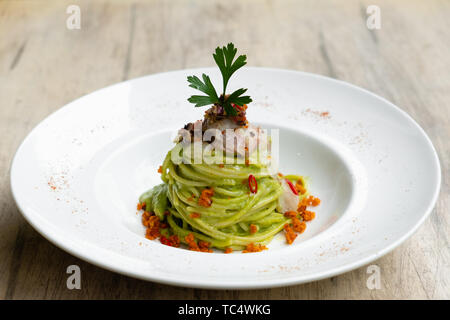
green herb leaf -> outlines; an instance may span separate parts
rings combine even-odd
[[[206,96],[202,95],[194,95],[189,98],[188,101],[195,104],[195,107],[199,107],[212,104],[217,104],[223,106],[227,114],[233,116],[237,115],[237,110],[231,105],[234,104],[241,106],[252,101],[249,96],[241,96],[248,90],[242,88],[237,90],[226,98],[225,94],[227,85],[230,78],[234,72],[246,64],[246,55],[241,55],[234,60],[237,50],[231,42],[225,47],[217,47],[213,56],[221,72],[223,80],[223,92],[219,97],[208,75],[202,74],[203,81],[196,76],[188,76],[187,79],[189,86],[206,94]]]
[[[251,102],[252,102],[252,98],[251,100],[250,96],[241,96],[248,90],[242,88],[235,91],[227,98],[227,102],[236,104],[237,105],[242,106]]]
[[[222,74],[223,80],[223,95],[225,95],[227,85],[230,78],[234,72],[246,64],[246,55],[241,55],[233,62],[235,56],[238,50],[235,48],[233,43],[229,43],[226,48],[225,45],[223,48],[217,47],[213,56]]]
[[[202,73],[203,82],[196,76],[187,76],[187,80],[190,84],[189,86],[193,88],[198,89],[208,95],[206,96],[200,96],[196,95],[189,97],[188,101],[196,104],[196,107],[212,104],[219,102],[219,98],[218,97],[215,89],[211,82],[210,77]]]
[[[189,98],[188,97],[188,101],[196,105],[195,106],[195,107],[199,107],[207,105],[209,105],[217,103],[217,101],[208,96],[207,96],[194,95]]]

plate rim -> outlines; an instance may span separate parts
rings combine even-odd
[[[267,279],[259,282],[255,280],[240,282],[229,281],[225,282],[207,279],[206,281],[192,280],[186,277],[182,280],[159,276],[155,277],[150,274],[143,275],[139,273],[134,273],[128,270],[124,266],[109,264],[104,261],[94,259],[82,251],[75,249],[63,241],[58,241],[59,237],[49,232],[33,218],[34,213],[26,210],[18,200],[13,181],[16,159],[26,143],[36,130],[59,112],[65,109],[75,102],[79,100],[108,89],[148,77],[180,72],[203,72],[207,70],[215,70],[215,67],[204,67],[174,70],[149,74],[112,84],[79,97],[67,103],[40,120],[28,133],[16,149],[10,165],[10,189],[15,203],[21,214],[25,219],[38,233],[57,247],[82,260],[107,270],[125,275],[133,278],[181,287],[228,290],[233,289],[237,290],[270,288],[296,285],[324,279],[348,272],[370,263],[392,251],[413,235],[429,216],[433,210],[440,194],[442,179],[442,170],[438,154],[431,140],[425,131],[407,112],[388,100],[366,89],[348,82],[323,75],[291,69],[247,66],[246,69],[269,72],[292,73],[338,83],[369,95],[381,101],[401,114],[417,129],[425,139],[427,146],[431,149],[436,170],[437,181],[431,198],[421,218],[406,232],[394,242],[375,253],[370,254],[364,258],[315,274],[304,277],[295,275],[282,279]]]

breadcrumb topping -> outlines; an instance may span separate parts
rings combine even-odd
[[[292,228],[287,222],[284,226],[285,235],[286,239],[286,241],[288,244],[292,244],[295,239],[296,239],[297,235]]]
[[[251,243],[247,245],[245,250],[242,251],[242,253],[260,252],[261,251],[269,249],[264,245],[260,244],[258,244]]]
[[[212,203],[212,199],[211,198],[214,194],[214,190],[211,188],[207,188],[203,190],[202,190],[201,194],[198,200],[198,204],[204,207],[210,207]]]

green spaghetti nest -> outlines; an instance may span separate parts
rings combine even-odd
[[[249,164],[206,164],[204,160],[202,164],[173,163],[171,157],[171,152],[178,152],[174,147],[167,155],[161,169],[161,176],[163,183],[143,194],[139,199],[140,203],[145,205],[145,211],[154,213],[160,220],[160,237],[167,239],[177,239],[183,243],[190,244],[186,237],[192,233],[196,241],[208,243],[207,247],[213,247],[221,249],[231,248],[235,250],[242,250],[251,243],[265,245],[291,220],[277,210],[278,200],[283,191],[279,179],[269,174],[267,166],[256,162]],[[292,175],[282,177],[294,181],[304,178]],[[252,175],[256,182],[257,192],[249,181]]]

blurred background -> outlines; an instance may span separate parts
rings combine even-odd
[[[450,272],[449,227],[450,183],[448,178],[450,158],[450,5],[449,1],[390,0],[328,1],[322,0],[296,1],[250,0],[240,1],[160,0],[138,1],[101,0],[91,1],[24,1],[0,0],[0,298],[15,299],[159,298],[206,299],[372,299],[450,299]],[[410,114],[427,132],[438,151],[443,171],[441,196],[431,216],[415,235],[394,251],[374,263],[382,269],[382,287],[378,290],[368,290],[366,267],[333,278],[293,287],[252,291],[220,291],[179,288],[140,281],[103,270],[80,260],[55,247],[33,230],[20,215],[11,196],[9,184],[9,167],[15,151],[26,134],[46,116],[76,98],[111,84],[148,74],[186,68],[213,66],[214,60],[206,53],[228,42],[234,42],[239,51],[247,54],[249,65],[292,69],[316,73],[346,81],[367,89],[391,101]],[[66,266],[78,264],[82,271],[82,290],[66,289]],[[379,9],[379,20],[374,22],[374,11],[368,10],[369,5]],[[79,20],[72,18],[79,8]]]

